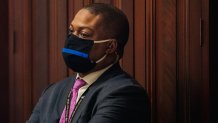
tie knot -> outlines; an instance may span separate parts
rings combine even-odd
[[[73,89],[76,89],[77,90],[86,84],[86,82],[84,80],[80,79],[76,79],[74,84]]]

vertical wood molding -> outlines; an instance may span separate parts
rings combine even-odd
[[[146,3],[146,22],[145,20],[146,25],[145,30],[146,34],[145,41],[146,39],[145,56],[145,73],[146,89],[148,93],[150,102],[151,118],[151,122],[153,123],[157,123],[157,118],[156,111],[157,113],[156,91],[156,87],[155,70],[155,32],[155,19],[156,21],[155,14],[155,0],[147,0]]]
[[[51,82],[55,82],[58,78],[58,76],[56,76],[58,73],[58,68],[56,66],[57,62],[58,58],[57,60],[57,56],[56,54],[58,53],[57,48],[58,50],[57,41],[58,43],[57,39],[58,33],[57,35],[58,31],[57,26],[58,21],[57,17],[58,9],[57,4],[58,4],[57,2],[59,1],[55,0],[50,0],[49,3],[49,16],[50,14],[49,19],[49,60],[50,58],[49,63],[49,81]]]
[[[134,45],[134,58],[135,62],[134,63],[135,75],[135,79],[140,82],[141,85],[145,87],[146,86],[145,81],[145,48],[146,50],[145,45],[145,27],[145,1],[133,1],[135,2],[134,5]]]
[[[8,19],[9,14],[8,3],[9,5],[8,0],[1,0],[0,3],[0,40],[0,59],[1,57],[0,64],[0,69],[1,67],[0,74],[0,85],[1,83],[0,90],[0,97],[2,98],[0,102],[0,107],[1,111],[0,112],[0,116],[1,122],[8,123],[9,121],[9,109],[8,107],[10,106],[8,101],[10,96],[9,93],[9,51],[9,30],[9,17]]]
[[[109,4],[112,3],[111,0],[92,0],[96,3],[105,3]]]
[[[177,117],[177,122],[180,123],[190,123],[190,115],[189,117],[190,111],[190,99],[189,76],[189,29],[188,31],[189,25],[189,0],[178,0],[177,5],[177,30],[177,44],[178,48],[177,53],[177,61],[178,59],[177,65],[178,69],[177,70],[178,74],[177,75],[177,79],[178,91],[177,89],[178,94],[177,103],[178,101],[177,108],[178,112]]]
[[[48,84],[48,72],[49,60],[48,56],[49,56],[48,50],[49,52],[48,45],[49,36],[48,33],[48,20],[48,1],[42,0],[32,0],[32,29],[31,33],[32,37],[32,72],[33,76],[32,81],[32,94],[33,102],[32,107],[34,107],[38,101],[39,98],[41,94],[44,89]]]
[[[14,69],[14,56],[13,58],[14,52],[14,37],[15,39],[14,30],[15,27],[13,26],[15,25],[14,20],[14,7],[13,0],[9,0],[8,2],[10,3],[8,3],[9,9],[9,32],[8,30],[9,36],[9,51],[8,49],[9,53],[9,88],[10,86],[9,93],[9,122],[12,123],[14,122],[14,110],[13,112],[15,105],[15,99],[13,95],[15,93],[14,88],[15,83],[14,82],[15,79],[14,78],[15,74]]]
[[[31,54],[32,54],[31,49],[32,44],[31,43],[31,23],[32,25],[31,18],[31,2],[27,0],[17,0],[19,1],[10,0],[9,4],[10,7],[13,6],[13,8],[10,8],[10,13],[9,17],[10,21],[10,37],[10,44],[9,48],[11,49],[10,52],[10,97],[10,122],[15,122],[20,123],[24,122],[29,115],[31,111],[31,106],[32,94],[31,96],[32,85],[31,80],[32,82],[32,70],[31,61],[32,63]],[[14,48],[15,46],[15,50],[13,50]]]
[[[68,18],[68,23],[67,28],[71,22],[73,19],[73,18],[77,12],[81,9],[84,3],[88,4],[86,3],[92,1],[90,0],[68,0],[68,5],[67,3],[68,7],[68,11],[67,9],[68,13],[67,11],[68,16],[67,14]]]
[[[94,2],[94,0],[83,0],[83,4],[84,6],[90,4]]]
[[[209,44],[208,35],[209,37],[208,28],[209,24],[208,19],[209,14],[208,1],[204,0],[199,1],[195,0],[179,0],[177,5],[178,11],[177,19],[178,17],[177,26],[178,24],[177,30],[178,50],[177,54],[178,64],[177,63],[178,69],[178,75],[177,77],[178,81],[177,86],[178,84],[178,96],[177,100],[178,104],[177,109],[179,113],[177,116],[177,123],[188,123],[197,122],[206,123],[210,122],[209,109],[209,77]],[[199,21],[201,17],[203,20],[203,46],[200,46],[199,42],[200,40],[200,23]]]
[[[156,8],[156,15],[155,26],[156,24],[155,37],[156,37],[155,42],[155,52],[156,50],[155,56],[156,58],[155,64],[156,73],[155,71],[156,76],[156,80],[157,112],[157,117],[158,121],[156,122],[167,123],[175,123],[176,121],[176,67],[176,15],[176,0],[156,0],[156,4],[155,2]]]
[[[207,112],[203,115],[205,116],[204,121],[205,122],[215,122],[217,121],[212,121],[211,113],[209,109],[210,109],[210,102],[212,97],[209,92],[213,90],[210,87],[210,82],[209,84],[210,79],[209,75],[213,73],[210,73],[209,70],[210,61],[209,58],[211,53],[209,51],[210,47],[209,46],[209,33],[213,33],[209,31],[209,24],[211,25],[213,24],[209,23],[209,3],[213,1],[203,0],[202,1],[202,11],[201,9],[202,14],[202,18],[204,22],[203,25],[203,40],[204,42],[202,50],[202,72],[203,78],[202,76],[203,86],[203,98],[204,96],[203,103],[204,107],[203,108],[203,112]],[[210,12],[212,12],[211,10]]]
[[[202,0],[200,1],[196,0],[192,0],[194,1],[190,1],[190,51],[190,73],[191,86],[190,85],[191,91],[190,96],[193,96],[190,98],[191,106],[191,122],[209,122],[209,55],[208,28],[209,25],[208,20],[209,20],[207,16],[209,15],[208,11],[208,1]],[[200,23],[198,22],[201,18],[203,21],[202,28],[202,32],[200,32]],[[202,38],[203,42],[203,45],[201,46],[198,44],[201,39]],[[200,38],[200,33],[202,33],[202,37],[201,36]]]
[[[25,119],[28,117],[31,112],[32,94],[31,96],[32,86],[32,82],[31,84],[32,78],[32,51],[31,46],[32,48],[32,41],[31,43],[32,37],[33,36],[29,33],[32,31],[32,26],[31,11],[32,13],[31,6],[31,1],[27,0],[24,0],[23,2],[23,6],[22,13],[24,14],[23,17],[24,17],[23,20],[22,24],[23,26],[22,35],[23,35],[22,39],[20,39],[23,49],[22,53],[19,55],[23,55],[23,67],[17,69],[17,72],[21,72],[22,68],[23,69],[22,81],[20,81],[23,85],[23,97],[24,95],[23,105],[22,103],[24,113],[23,115],[24,121],[28,119]],[[20,84],[16,87],[19,88]],[[19,64],[16,64],[16,66],[19,66]],[[18,101],[20,97],[18,95]]]
[[[61,51],[64,45],[65,38],[67,31],[68,26],[67,25],[67,4],[65,0],[65,2],[57,0],[50,0],[49,3],[50,7],[49,12],[49,52],[49,82],[51,83],[56,82],[61,79],[62,79],[67,76],[67,69],[63,60],[62,55],[62,51]]]
[[[134,28],[134,0],[130,0],[127,2],[125,2],[125,0],[120,1],[122,2],[117,2],[121,5],[116,6],[119,8],[126,14],[129,21],[129,39],[125,47],[125,49],[123,57],[121,63],[122,61],[121,65],[122,63],[122,68],[128,73],[134,77],[134,34],[133,36]]]
[[[209,3],[209,7],[208,12],[209,10],[209,15],[205,15],[208,13],[207,11],[203,12],[203,16],[209,16],[208,21],[209,19],[208,25],[209,23],[209,27],[206,27],[209,28],[209,32],[208,36],[210,37],[204,37],[206,38],[210,38],[208,39],[209,47],[209,68],[209,78],[210,86],[209,84],[210,90],[210,106],[209,104],[210,112],[210,122],[217,123],[218,123],[218,116],[217,118],[218,110],[218,99],[217,101],[218,93],[218,75],[217,77],[218,73],[218,48],[217,50],[218,44],[218,37],[216,31],[217,33],[217,29],[215,25],[215,24],[218,20],[217,19],[217,11],[216,13],[217,5],[218,5],[216,1],[217,0],[210,0]],[[207,5],[206,9],[208,7],[208,4],[205,5]],[[206,2],[206,0],[203,1]],[[204,30],[206,31],[208,29]]]
[[[122,0],[113,0],[112,2],[114,6],[118,7],[116,8],[121,8],[121,6]]]

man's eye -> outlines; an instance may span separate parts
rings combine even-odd
[[[88,38],[89,36],[89,34],[84,33],[80,33],[79,36],[81,38]]]

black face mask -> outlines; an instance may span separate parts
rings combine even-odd
[[[97,62],[91,60],[89,57],[89,53],[91,50],[95,42],[96,43],[103,43],[109,41],[110,41],[110,39],[106,40],[98,41],[89,40],[80,38],[72,34],[69,34],[67,37],[64,48],[62,50],[62,54],[65,62],[67,66],[73,70],[73,71],[81,73],[85,73],[91,70],[95,67],[96,63],[97,63],[103,60],[106,56],[105,54],[101,59],[100,59],[96,61]]]

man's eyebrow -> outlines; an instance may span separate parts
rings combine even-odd
[[[93,28],[86,26],[81,26],[78,28],[83,29],[85,29],[86,28],[90,30],[94,31],[94,28]],[[71,23],[69,29],[70,27],[74,28],[74,27]]]

